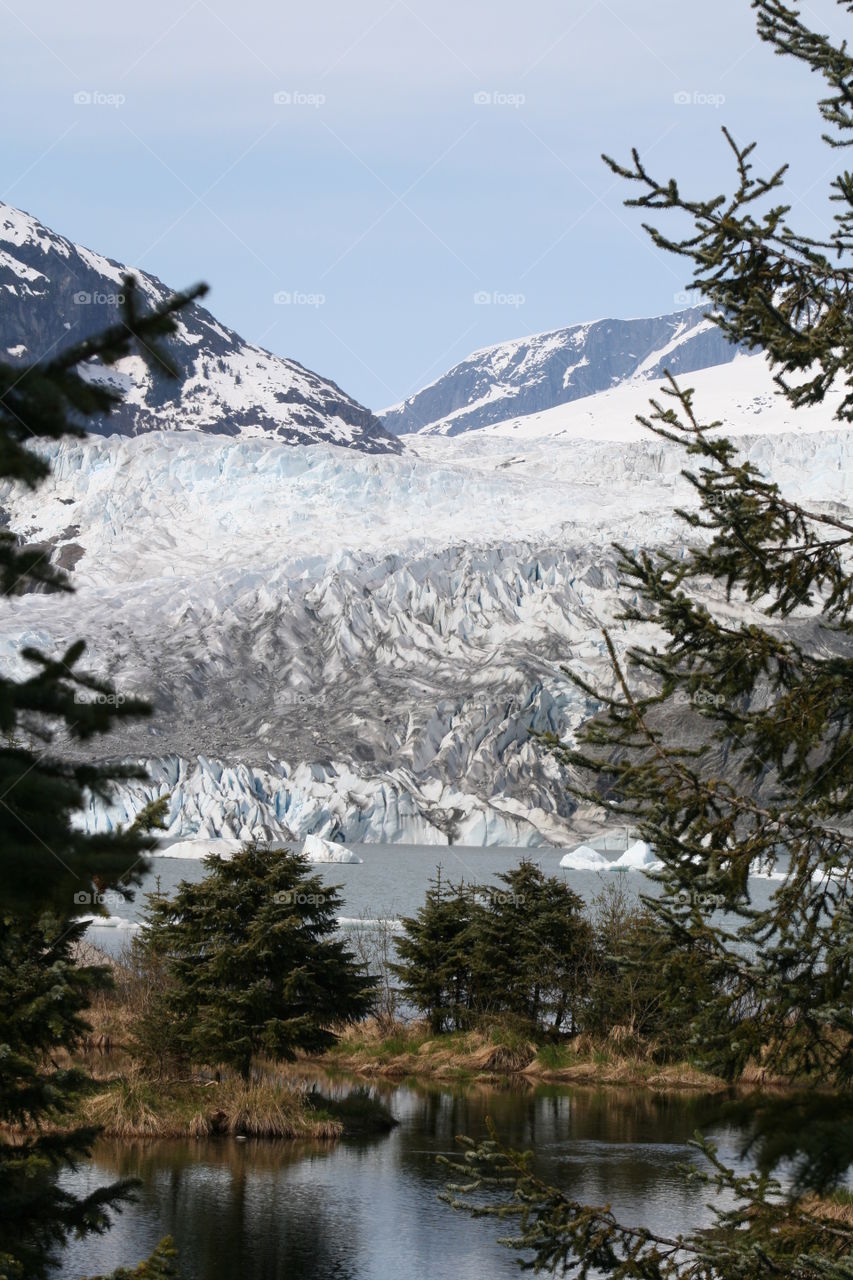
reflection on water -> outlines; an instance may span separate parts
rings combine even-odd
[[[493,1119],[502,1138],[516,1147],[535,1150],[536,1170],[586,1201],[611,1204],[618,1215],[668,1232],[704,1220],[707,1192],[685,1185],[679,1167],[691,1156],[687,1142],[697,1129],[714,1134],[724,1156],[731,1157],[736,1135],[721,1127],[722,1099],[624,1090],[545,1087],[499,1090],[484,1086],[460,1088],[410,1085],[377,1088],[401,1124],[383,1137],[323,1145],[231,1140],[141,1143],[99,1142],[93,1161],[72,1180],[78,1187],[124,1176],[142,1179],[139,1196],[106,1237],[73,1245],[56,1275],[67,1278],[108,1271],[146,1256],[165,1233],[176,1237],[184,1280],[384,1280],[404,1273],[415,1280],[470,1280],[518,1275],[516,1256],[496,1244],[498,1224],[471,1220],[436,1201],[447,1174],[434,1160],[439,1151],[453,1155],[455,1135],[484,1136],[487,1115]]]

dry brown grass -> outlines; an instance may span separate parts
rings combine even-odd
[[[517,1047],[503,1044],[487,1044],[467,1055],[467,1062],[478,1073],[482,1072],[504,1074],[512,1074],[521,1072],[529,1068],[536,1058],[537,1048],[534,1043],[527,1043]]]
[[[86,1120],[103,1128],[105,1133],[112,1136],[149,1138],[166,1136],[164,1117],[153,1108],[149,1101],[150,1091],[149,1087],[136,1072],[131,1072],[128,1076],[115,1080],[108,1089],[86,1100],[82,1109]]]
[[[583,1034],[560,1044],[539,1046],[509,1029],[495,1026],[483,1031],[456,1032],[433,1036],[424,1022],[396,1026],[392,1034],[379,1026],[366,1024],[345,1030],[339,1045],[326,1059],[344,1070],[367,1077],[398,1079],[405,1076],[439,1079],[523,1079],[532,1085],[538,1081],[570,1084],[627,1085],[664,1090],[691,1090],[716,1091],[727,1087],[725,1082],[684,1062],[663,1066],[653,1060],[651,1047],[627,1037],[599,1041]]]
[[[236,1077],[203,1084],[190,1081],[153,1081],[145,1077],[137,1067],[131,1067],[105,1089],[82,1103],[82,1114],[86,1121],[99,1125],[107,1136],[140,1139],[187,1137],[204,1138],[216,1135],[229,1135],[262,1138],[326,1140],[340,1137],[344,1127],[341,1121],[315,1110],[307,1104],[304,1094],[273,1083],[247,1083]]]
[[[853,1200],[848,1199],[850,1193],[844,1192],[839,1192],[833,1197],[820,1197],[812,1195],[803,1198],[799,1203],[802,1210],[812,1216],[824,1221],[840,1223],[846,1226],[853,1226]]]

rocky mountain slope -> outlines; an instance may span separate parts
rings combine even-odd
[[[602,320],[510,341],[479,350],[401,404],[381,411],[379,415],[388,430],[399,435],[410,433],[456,435],[509,419],[542,412],[623,384],[655,383],[666,369],[678,375],[730,362],[738,352],[705,317],[702,307],[650,319]]]
[[[284,359],[246,342],[196,304],[183,312],[170,347],[181,374],[178,386],[134,356],[124,360],[109,372],[91,365],[91,377],[108,377],[125,391],[123,404],[101,423],[87,424],[90,429],[129,435],[163,429],[199,431],[238,437],[269,437],[291,444],[323,441],[375,453],[399,451],[399,443],[388,436],[374,416],[335,385],[292,360]],[[128,268],[74,243],[43,226],[35,217],[0,202],[0,351],[6,359],[38,360],[105,327],[118,319],[123,278]],[[154,276],[132,269],[145,297],[153,306],[172,291]]]

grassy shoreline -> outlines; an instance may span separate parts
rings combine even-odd
[[[99,1056],[94,1072],[91,1055],[63,1065],[85,1066],[92,1075],[91,1086],[79,1095],[73,1112],[41,1127],[61,1133],[77,1126],[96,1126],[103,1137],[132,1140],[235,1138],[322,1142],[389,1132],[398,1123],[389,1109],[364,1082],[339,1098],[322,1090],[316,1073],[294,1070],[294,1064],[264,1063],[249,1083],[228,1071],[214,1078],[155,1076],[145,1072],[134,1059],[118,1049]],[[8,1127],[7,1131],[25,1136],[30,1130],[25,1127]]]
[[[298,1091],[268,1086],[242,1086],[231,1080],[220,1085],[187,1081],[156,1081],[119,1077],[98,1083],[103,1086],[81,1100],[75,1112],[63,1121],[41,1127],[43,1131],[65,1132],[79,1125],[95,1125],[103,1137],[127,1140],[200,1139],[227,1137],[296,1141],[326,1142],[389,1132],[398,1123],[385,1105],[365,1092],[356,1092],[346,1099],[335,1099],[317,1094],[308,1100]],[[10,1134],[28,1135],[31,1129],[4,1126]]]
[[[280,1086],[250,1085],[231,1079],[222,1082],[160,1081],[147,1079],[132,1071],[100,1083],[106,1086],[81,1101],[80,1116],[84,1122],[99,1125],[104,1136],[123,1138],[206,1138],[218,1136],[258,1137],[288,1139],[332,1140],[344,1135],[343,1123],[322,1106],[308,1106],[297,1092]]]
[[[423,1023],[399,1026],[390,1033],[370,1024],[347,1029],[335,1047],[321,1058],[304,1059],[316,1066],[331,1067],[364,1079],[377,1078],[396,1080],[408,1077],[434,1081],[507,1080],[561,1084],[630,1086],[660,1090],[727,1091],[732,1084],[687,1062],[661,1064],[639,1048],[633,1050],[611,1041],[596,1042],[583,1035],[561,1044],[536,1043],[497,1027],[489,1031],[449,1032],[434,1036]],[[750,1088],[790,1088],[791,1082],[754,1068],[745,1072],[738,1085]]]

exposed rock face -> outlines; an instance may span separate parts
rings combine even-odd
[[[536,413],[630,382],[647,383],[660,379],[665,369],[678,376],[732,361],[738,349],[727,341],[717,326],[704,319],[702,307],[655,318],[630,320],[600,320],[495,345],[476,352],[401,404],[380,412],[384,425],[395,434],[413,433],[455,435],[509,419]]]
[[[112,381],[125,391],[123,402],[102,423],[87,421],[87,429],[129,435],[161,429],[193,430],[239,437],[271,437],[290,444],[324,441],[370,452],[399,452],[400,443],[388,436],[374,415],[330,382],[291,360],[283,359],[248,343],[221,324],[204,308],[195,304],[181,313],[178,332],[168,345],[181,374],[177,384],[133,355],[109,370],[90,364],[91,376]],[[119,319],[123,278],[128,268],[65,239],[22,211],[0,202],[0,359],[41,359],[100,330]],[[156,278],[134,268],[133,272],[148,303],[161,303],[172,291]]]

